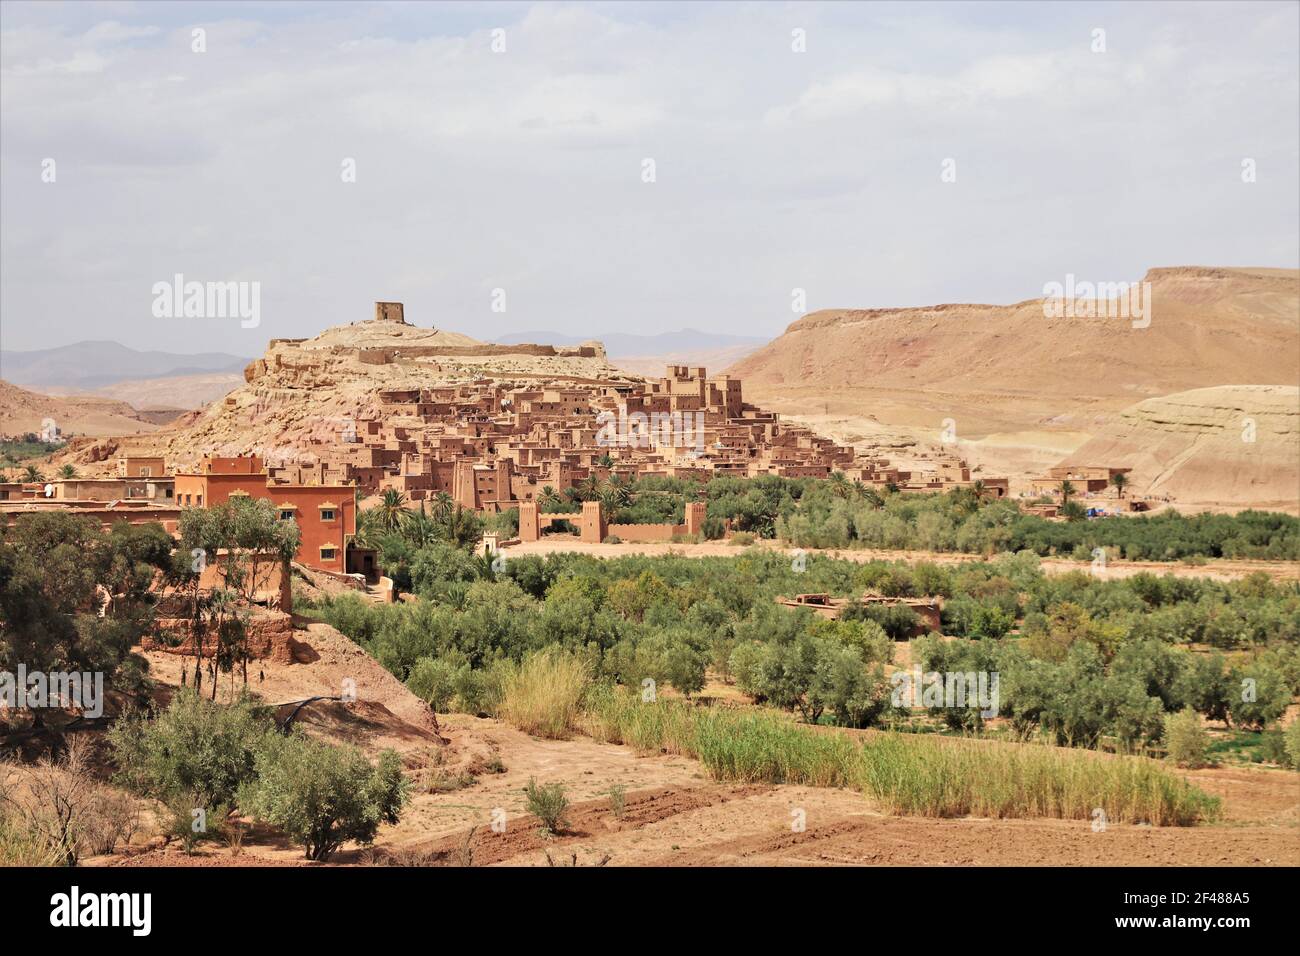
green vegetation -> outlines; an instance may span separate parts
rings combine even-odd
[[[118,769],[116,781],[135,792],[159,800],[169,811],[165,829],[191,849],[198,840],[226,836],[235,809],[279,828],[304,847],[308,859],[324,860],[347,841],[371,843],[381,823],[395,823],[409,791],[396,752],[384,751],[374,767],[357,748],[330,746],[295,731],[286,737],[278,733],[267,712],[246,696],[229,705],[209,702],[192,689],[179,692],[164,711],[150,718],[139,715],[117,722],[109,737]]]
[[[287,737],[273,736],[257,754],[254,778],[240,789],[239,806],[258,819],[278,827],[305,848],[307,859],[325,860],[348,840],[363,845],[372,843],[382,823],[396,824],[408,796],[408,785],[401,771],[400,757],[392,750],[381,753],[377,766],[372,766],[361,751],[353,747],[337,747],[315,741],[299,733]]]
[[[1218,802],[1167,771],[1158,762],[1143,758],[1119,758],[1033,746],[957,740],[890,733],[876,735],[859,744],[845,735],[802,727],[769,711],[740,712],[688,706],[678,701],[644,702],[614,688],[596,688],[590,698],[590,730],[597,739],[697,757],[716,780],[856,787],[898,813],[932,816],[1051,817],[1088,820],[1099,807],[1111,821],[1183,826],[1217,818]]]
[[[548,738],[566,737],[576,721],[581,701],[589,680],[588,671],[585,661],[570,656],[553,647],[530,655],[517,667],[508,667],[501,682],[501,695],[496,714],[527,733]]]
[[[1201,716],[1189,707],[1180,712],[1167,714],[1164,719],[1164,734],[1169,758],[1181,766],[1194,767],[1204,764],[1209,744],[1209,737],[1203,726]]]
[[[565,817],[569,804],[564,785],[558,782],[550,784],[539,784],[532,777],[524,788],[527,810],[541,821],[543,835],[561,834],[567,825]]]
[[[743,553],[735,558],[593,558],[574,554],[508,559],[499,572],[480,572],[480,559],[440,543],[417,554],[422,601],[380,607],[346,596],[311,611],[352,637],[436,708],[499,714],[502,684],[530,654],[556,647],[580,660],[594,679],[692,696],[704,692],[706,672],[734,684],[756,701],[796,714],[808,722],[854,727],[893,726],[902,717],[891,701],[889,672],[896,640],[911,633],[915,617],[905,606],[851,608],[837,622],[778,606],[775,599],[809,590],[848,597],[870,590],[890,596],[942,595],[944,634],[961,640],[924,637],[913,641],[912,658],[925,671],[1000,674],[998,715],[1008,719],[999,733],[1046,737],[1052,743],[1133,751],[1160,745],[1166,715],[1190,707],[1211,722],[1260,729],[1274,724],[1300,685],[1300,587],[1258,574],[1233,583],[1146,574],[1106,581],[1082,572],[1048,577],[1031,553],[948,567],[929,563],[851,562],[813,554],[798,572],[787,557],[769,552]],[[986,722],[980,707],[931,707],[931,715],[956,732],[983,732]],[[576,691],[567,682],[560,718],[526,722],[540,733],[568,733]]]
[[[579,512],[583,500],[601,500],[611,523],[682,523],[686,501],[707,501],[706,538],[721,537],[724,521],[730,521],[733,533],[780,539],[805,548],[869,548],[994,554],[1027,550],[1039,555],[1077,555],[1091,561],[1092,550],[1101,546],[1114,556],[1135,560],[1174,560],[1193,557],[1300,559],[1300,519],[1280,513],[1247,511],[1234,515],[1183,515],[1170,511],[1154,516],[1117,516],[1085,520],[1086,508],[1076,500],[1067,500],[1069,521],[1060,522],[1022,513],[1015,501],[989,498],[978,485],[935,494],[902,493],[851,482],[838,472],[829,479],[717,478],[707,482],[650,476],[630,483],[588,480],[571,489],[544,489],[538,503],[545,513]]]
[[[43,457],[58,451],[66,446],[66,441],[51,442],[42,440],[36,433],[27,433],[20,438],[0,440],[0,468],[20,467],[27,459]],[[43,480],[38,478],[30,480]]]
[[[131,526],[122,521],[105,533],[97,522],[60,511],[19,515],[13,525],[0,530],[0,650],[0,670],[13,671],[21,661],[29,670],[103,672],[106,683],[126,691],[136,688],[144,678],[145,661],[130,650],[152,628],[155,576],[171,570],[173,541],[160,525]]]
[[[1186,516],[1170,510],[1154,516],[1117,516],[1089,519],[1072,486],[1063,490],[1065,523],[1022,513],[1016,501],[990,498],[978,484],[944,493],[902,493],[851,482],[836,472],[831,479],[717,478],[707,482],[654,476],[627,482],[615,476],[603,482],[591,477],[568,489],[543,488],[536,499],[543,514],[579,513],[584,501],[600,500],[610,523],[682,523],[687,501],[707,502],[704,539],[722,538],[726,521],[744,543],[756,537],[777,538],[802,548],[864,548],[993,554],[1023,551],[1091,560],[1094,548],[1130,560],[1170,560],[1210,558],[1300,559],[1300,519],[1282,513],[1247,511],[1235,515],[1209,514]],[[383,550],[383,567],[397,569],[399,578],[409,563],[409,552],[434,539],[466,545],[486,528],[511,536],[517,530],[518,510],[481,519],[455,505],[444,492],[414,511],[397,491],[388,491],[381,504],[361,515],[363,537]]]

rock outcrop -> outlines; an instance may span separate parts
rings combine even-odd
[[[1196,389],[1145,401],[1126,409],[1097,436],[1068,457],[1063,464],[1131,466],[1130,487],[1132,495],[1169,495],[1182,504],[1251,505],[1295,512],[1300,506],[1300,387],[1244,385]]]

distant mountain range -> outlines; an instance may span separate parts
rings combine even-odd
[[[126,381],[217,373],[240,373],[251,359],[228,353],[214,352],[191,354],[136,350],[113,341],[85,341],[65,346],[29,351],[0,350],[0,378],[18,385],[53,387],[70,390],[92,390]]]
[[[610,357],[632,357],[674,355],[761,346],[768,342],[768,338],[701,332],[693,328],[648,335],[620,333],[593,333],[589,335],[577,336],[549,331],[529,331],[514,333],[496,339],[500,344],[539,343],[558,345],[575,345],[594,340],[603,343]]]

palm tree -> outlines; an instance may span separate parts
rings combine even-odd
[[[973,485],[960,487],[953,490],[952,497],[956,510],[968,515],[978,512],[980,505],[980,498]]]
[[[432,516],[436,519],[441,519],[452,509],[455,503],[451,495],[445,491],[439,491],[433,498]]]
[[[541,490],[537,497],[537,502],[539,506],[539,510],[545,510],[548,508],[558,506],[562,503],[562,497],[552,486],[546,485]]]
[[[843,499],[847,499],[851,492],[851,486],[845,474],[841,471],[833,471],[829,477],[830,487],[833,494]]]
[[[1128,482],[1126,474],[1122,472],[1111,475],[1111,484],[1116,488],[1120,499],[1124,498],[1124,490]]]
[[[606,482],[600,499],[609,506],[623,506],[629,503],[631,499],[631,490],[628,482],[623,478],[617,475],[612,475]]]
[[[377,527],[387,532],[398,531],[409,518],[411,514],[406,507],[407,501],[405,495],[395,489],[388,489],[383,492],[380,503],[369,511],[374,513],[371,519],[376,523]]]
[[[482,533],[477,516],[457,503],[442,519],[440,530],[444,539],[450,543],[459,546],[465,546],[476,542]]]
[[[75,467],[71,464],[64,464],[59,470],[60,477],[65,480],[77,477],[77,473]]]
[[[25,481],[34,483],[45,481],[44,476],[40,470],[33,464],[28,464],[25,470]]]
[[[1075,486],[1068,480],[1062,480],[1057,489],[1061,496],[1063,506],[1069,502],[1071,498],[1076,492]]]
[[[589,475],[578,483],[577,490],[582,501],[590,501],[595,500],[599,497],[600,491],[600,487],[599,480],[593,475]]]
[[[424,547],[438,538],[438,528],[435,520],[425,513],[422,502],[421,512],[408,512],[408,517],[404,522],[401,533],[404,538],[417,548]]]

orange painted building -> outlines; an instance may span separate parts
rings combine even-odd
[[[355,486],[349,485],[314,485],[275,483],[270,480],[261,459],[255,456],[241,456],[234,458],[204,457],[199,473],[179,473],[175,475],[175,502],[182,507],[211,507],[241,495],[270,501],[282,519],[296,521],[302,534],[296,560],[303,565],[340,573],[346,571],[347,546],[356,532]]]

